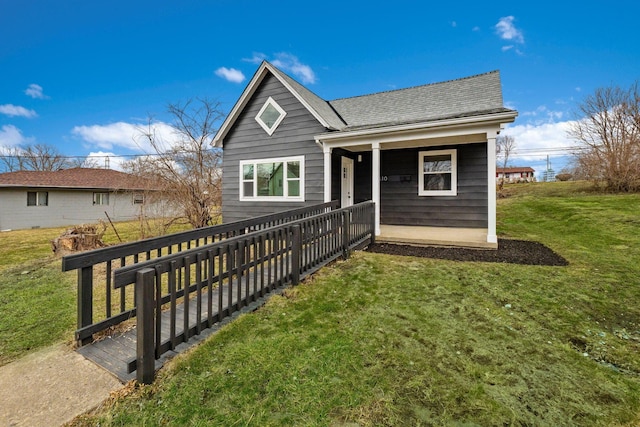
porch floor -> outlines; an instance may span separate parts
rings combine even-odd
[[[490,249],[497,249],[497,243],[491,243],[487,242],[487,229],[475,228],[428,227],[422,226],[411,226],[389,225],[380,224],[380,235],[376,237],[376,242],[383,243],[392,243],[413,245],[420,246],[446,246],[479,248]]]

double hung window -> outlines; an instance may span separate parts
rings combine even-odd
[[[27,192],[27,206],[48,206],[48,192],[44,192],[40,191],[41,192]]]
[[[109,203],[109,193],[107,192],[94,192],[93,195],[93,205],[108,205]]]
[[[457,193],[457,161],[456,150],[446,150],[424,151],[419,152],[419,169],[418,173],[419,179],[419,196],[455,196]]]

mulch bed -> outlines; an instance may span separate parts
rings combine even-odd
[[[529,265],[556,266],[568,266],[568,261],[541,243],[530,241],[503,239],[498,239],[498,250],[449,247],[421,246],[414,246],[397,244],[379,243],[370,246],[368,250],[372,252],[388,254],[443,259],[458,261],[474,261],[507,263]]]

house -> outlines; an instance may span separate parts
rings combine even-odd
[[[530,167],[512,167],[500,168],[499,166],[496,170],[496,178],[498,181],[503,180],[508,183],[525,182],[535,182],[535,170]]]
[[[381,240],[497,247],[496,225],[495,154],[496,137],[506,123],[513,122],[518,113],[503,106],[500,76],[498,71],[432,84],[329,101],[324,100],[265,60],[260,66],[214,137],[215,146],[223,148],[223,185],[222,206],[223,220],[227,222],[337,199],[344,206],[371,199],[376,203],[376,233]]]
[[[0,174],[0,230],[36,228],[80,224],[106,218],[105,211],[113,221],[130,220],[136,218],[145,204],[145,193],[146,183],[132,175],[109,169],[73,168],[55,171],[19,171]]]

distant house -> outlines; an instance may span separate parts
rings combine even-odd
[[[413,237],[438,229],[439,240],[446,244],[463,235],[474,233],[478,242],[486,246],[497,246],[496,226],[495,149],[496,138],[505,124],[513,122],[518,112],[504,107],[499,72],[495,71],[464,78],[391,91],[326,101],[265,60],[260,66],[214,138],[215,145],[223,148],[223,181],[222,210],[224,222],[340,199],[342,207],[368,200],[374,200],[376,233],[381,239],[402,232]]]
[[[502,168],[498,167],[496,170],[496,178],[498,181],[503,180],[508,183],[525,182],[531,182],[535,181],[535,170],[530,167],[512,167]]]
[[[108,169],[72,168],[58,171],[19,171],[0,174],[0,230],[48,227],[71,225],[97,221],[106,218],[105,211],[113,221],[131,220],[138,216],[146,202],[147,183],[139,178],[129,174]]]

